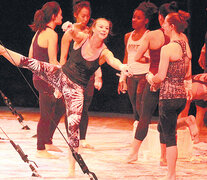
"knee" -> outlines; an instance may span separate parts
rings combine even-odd
[[[166,136],[165,134],[166,147],[175,146],[177,145],[176,140],[176,135],[174,134],[167,134]]]

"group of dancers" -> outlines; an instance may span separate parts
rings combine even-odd
[[[133,31],[125,35],[125,55],[123,63],[113,55],[104,42],[110,33],[112,28],[112,22],[104,18],[99,18],[93,21],[89,28],[88,24],[90,19],[91,13],[90,3],[87,1],[81,1],[74,5],[74,17],[77,22],[73,24],[69,22],[63,25],[64,33],[61,43],[61,54],[60,61],[57,60],[58,40],[57,34],[54,30],[56,26],[62,24],[62,10],[57,2],[53,1],[47,3],[39,10],[35,14],[33,24],[29,26],[36,32],[32,41],[28,57],[21,55],[0,45],[0,54],[10,61],[13,65],[31,70],[33,73],[34,84],[39,92],[40,114],[40,119],[37,129],[37,157],[58,158],[47,151],[50,150],[59,151],[61,150],[52,144],[52,137],[62,115],[66,112],[66,124],[69,143],[74,150],[78,152],[79,142],[78,130],[80,130],[80,138],[82,142],[82,146],[92,148],[92,146],[86,143],[85,139],[88,122],[88,109],[93,93],[94,87],[101,90],[102,84],[102,74],[100,66],[106,62],[115,69],[121,72],[118,88],[118,92],[128,92],[135,116],[135,121],[134,126],[136,130],[130,154],[126,159],[126,163],[130,163],[138,159],[138,152],[142,142],[147,134],[152,115],[158,103],[159,105],[159,119],[158,129],[160,133],[161,153],[161,165],[167,165],[168,169],[166,179],[176,179],[176,164],[177,156],[176,133],[176,128],[184,125],[189,126],[193,141],[198,142],[198,130],[196,125],[194,116],[187,116],[182,118],[178,118],[179,113],[183,111],[187,101],[193,99],[192,86],[191,60],[192,56],[187,37],[183,33],[187,27],[190,14],[184,11],[179,10],[175,2],[165,3],[158,9],[155,4],[148,2],[143,2],[133,11],[132,24]],[[157,12],[161,28],[153,31],[148,31],[148,25],[153,14]],[[75,161],[69,149],[69,177],[75,177]],[[207,93],[205,92],[199,96],[200,100]],[[54,119],[52,123],[50,119]]]

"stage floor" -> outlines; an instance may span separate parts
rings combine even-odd
[[[159,166],[159,155],[150,154],[148,150],[144,149],[140,152],[138,161],[133,164],[128,164],[124,162],[125,159],[129,153],[132,140],[132,126],[133,122],[132,115],[130,114],[100,113],[90,112],[90,117],[87,138],[88,142],[96,148],[94,149],[80,149],[79,152],[83,158],[89,170],[95,173],[99,180],[152,180],[159,179],[165,176],[168,168]],[[57,129],[54,136],[53,143],[64,151],[61,153],[52,153],[61,157],[58,159],[43,159],[35,157],[36,149],[36,138],[31,137],[36,134],[37,123],[39,118],[39,110],[34,108],[16,108],[17,111],[23,115],[24,119],[23,124],[19,123],[16,118],[7,107],[0,107],[0,127],[5,131],[8,136],[15,144],[20,146],[25,154],[28,155],[28,159],[33,161],[38,165],[38,169],[32,164],[36,169],[38,173],[42,177],[32,177],[32,172],[29,167],[29,163],[25,163],[13,147],[10,142],[0,129],[0,179],[8,180],[11,179],[26,179],[72,179],[85,180],[90,179],[88,175],[83,173],[78,164],[76,164],[76,178],[67,178],[68,168],[68,147],[65,141]],[[177,180],[203,180],[207,179],[207,133],[203,132],[201,136],[201,142],[197,144],[193,145],[193,155],[190,159],[186,158],[178,159],[177,164]],[[58,127],[64,135],[67,138],[63,118]],[[31,130],[22,130],[23,125],[27,125]],[[153,117],[153,122],[155,123],[158,117]]]

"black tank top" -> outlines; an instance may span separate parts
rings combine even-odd
[[[33,58],[39,60],[39,61],[48,62],[49,64],[48,48],[43,48],[39,46],[37,40],[38,42],[38,39],[40,32],[38,31],[35,37],[33,44]],[[54,88],[50,85],[40,78],[39,78],[37,74],[33,74],[33,82],[35,87],[38,91],[43,93],[44,91],[44,93],[53,94],[54,90]],[[35,85],[39,84],[38,85],[38,86]],[[38,87],[40,86],[41,88]]]
[[[100,48],[99,54],[98,58],[92,61],[89,61],[83,58],[81,51],[82,48],[85,43],[83,43],[83,45],[79,48],[75,50],[76,49],[72,49],[72,52],[71,50],[70,55],[68,60],[62,67],[63,72],[64,72],[68,78],[74,82],[82,86],[86,87],[88,82],[90,78],[98,68],[99,66],[99,58],[101,53],[104,48]]]
[[[49,48],[43,48],[39,46],[37,41],[39,36],[40,32],[38,31],[34,40],[33,45],[33,58],[38,60],[41,61],[45,62],[49,62],[48,49]],[[35,73],[33,76],[34,81],[35,80],[40,80],[40,79]]]

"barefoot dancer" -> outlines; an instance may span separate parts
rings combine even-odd
[[[65,65],[61,66],[57,65],[53,65],[48,63],[25,57],[17,53],[7,49],[7,51],[0,45],[0,53],[13,64],[30,70],[52,85],[56,88],[63,94],[65,102],[66,107],[66,111],[68,123],[69,137],[69,142],[70,146],[74,148],[75,151],[78,151],[79,142],[78,135],[78,129],[81,118],[83,103],[84,90],[92,74],[96,71],[98,67],[106,62],[111,66],[116,69],[122,72],[122,74],[126,74],[130,76],[131,74],[128,70],[128,66],[121,63],[121,61],[114,57],[113,53],[108,49],[104,42],[105,39],[107,38],[112,26],[111,22],[103,18],[99,18],[93,22],[90,33],[89,35],[75,30],[79,24],[71,24],[66,28],[71,34],[75,42],[70,58]],[[72,155],[71,151],[69,151],[69,176],[72,177],[75,175],[75,160]]]

